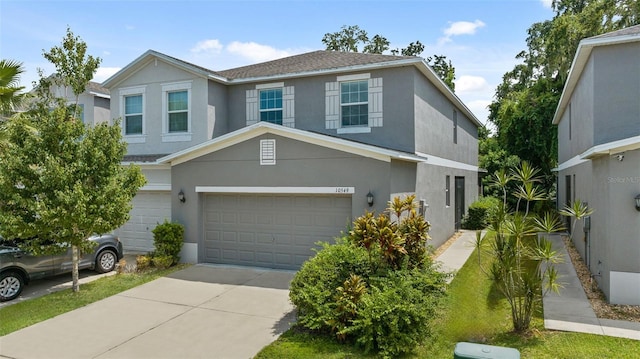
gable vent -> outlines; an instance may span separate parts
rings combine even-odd
[[[260,165],[276,165],[276,139],[266,139],[264,140],[260,140]]]

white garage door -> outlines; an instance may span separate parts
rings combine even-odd
[[[114,232],[119,236],[123,244],[125,251],[145,252],[152,251],[154,248],[152,231],[158,223],[162,223],[166,219],[170,220],[171,216],[171,198],[169,192],[139,192],[132,201],[133,207],[130,213],[130,220],[124,225]]]
[[[205,233],[202,248],[202,257],[206,262],[286,269],[298,269],[303,262],[314,254],[313,249],[318,241],[332,242],[350,224],[351,210],[351,196],[295,195],[252,195],[230,194],[211,194],[206,196],[204,208]]]

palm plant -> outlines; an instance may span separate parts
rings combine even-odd
[[[545,236],[539,236],[539,232],[550,233],[563,230],[557,217],[550,214],[540,217],[529,213],[530,202],[544,199],[545,195],[536,184],[538,170],[524,162],[510,176],[503,172],[495,175],[504,193],[503,204],[490,211],[490,224],[485,235],[477,234],[476,243],[478,250],[489,250],[492,262],[484,266],[479,255],[479,266],[491,279],[497,288],[505,297],[510,305],[514,330],[518,332],[526,331],[529,327],[534,310],[548,290],[558,291],[560,287],[554,265],[562,260],[552,248],[551,243]],[[518,182],[517,191],[513,194],[519,200],[514,213],[509,212],[506,206],[507,184],[512,180]],[[521,200],[527,201],[525,213],[517,211]]]
[[[561,215],[570,217],[574,219],[571,229],[570,238],[573,239],[573,235],[577,221],[591,215],[594,211],[593,209],[589,208],[587,204],[579,200],[575,200],[571,205],[567,205],[561,210],[559,212]]]
[[[24,86],[19,86],[20,75],[25,72],[22,63],[12,60],[2,59],[0,62],[0,115],[5,116],[15,112],[24,99],[25,95],[20,92],[24,90]]]

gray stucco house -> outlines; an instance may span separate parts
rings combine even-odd
[[[263,63],[222,71],[214,71],[153,51],[147,51],[102,84],[111,91],[111,117],[122,119],[123,135],[128,144],[127,160],[141,165],[148,182],[134,199],[131,220],[118,232],[129,250],[152,250],[152,228],[166,218],[186,225],[185,241],[181,255],[184,261],[248,265],[275,268],[296,268],[312,254],[317,241],[331,241],[349,226],[353,219],[368,210],[384,211],[388,200],[399,195],[416,194],[429,221],[434,245],[441,244],[454,233],[468,205],[476,199],[478,191],[478,120],[421,58],[413,57],[317,51]],[[368,195],[373,195],[373,204],[368,203]]]
[[[640,305],[640,208],[636,206],[636,198],[640,193],[640,62],[640,26],[634,26],[625,29],[582,40],[575,56],[570,73],[553,120],[558,127],[558,203],[560,207],[575,200],[586,202],[595,211],[588,220],[577,223],[574,235],[575,246],[580,252],[596,281],[611,303],[620,304]]]

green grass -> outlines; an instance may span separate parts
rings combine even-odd
[[[80,291],[75,293],[70,289],[64,290],[8,306],[0,309],[0,337],[26,327],[76,309],[164,276],[178,270],[183,269],[187,265],[179,265],[163,270],[152,270],[141,273],[125,273],[104,277],[80,286]]]
[[[491,283],[479,270],[475,251],[463,268],[458,273],[451,284],[448,297],[438,318],[434,319],[434,336],[425,341],[424,345],[416,349],[414,353],[403,358],[452,358],[456,342],[465,341],[516,348],[521,352],[521,358],[549,359],[632,358],[640,358],[640,341],[586,334],[548,331],[544,329],[541,307],[533,319],[530,333],[523,335],[513,333],[508,303],[498,292],[493,289]],[[360,349],[341,344],[330,338],[320,337],[294,328],[285,333],[276,341],[262,350],[256,358],[260,359],[313,358],[339,359],[376,358],[372,355],[365,355]]]

